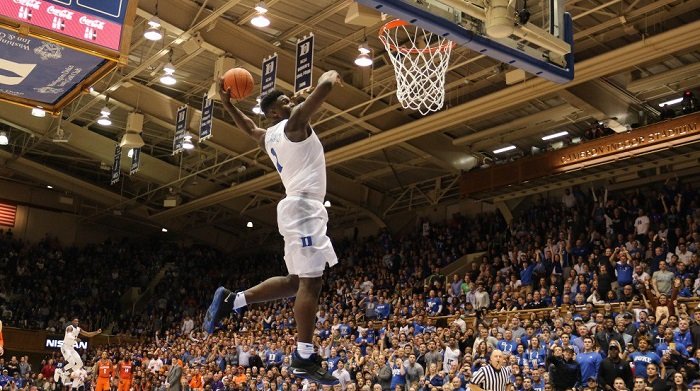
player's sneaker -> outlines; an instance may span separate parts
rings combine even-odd
[[[204,319],[203,326],[204,331],[209,334],[213,334],[221,318],[227,315],[232,311],[233,305],[233,300],[235,297],[235,293],[223,287],[219,287],[215,292],[212,302],[208,309]]]
[[[314,382],[316,382],[322,385],[334,385],[339,384],[339,380],[333,376],[325,369],[321,365],[321,358],[317,354],[313,354],[307,359],[302,358],[295,349],[292,355],[292,358],[290,366],[290,371],[296,376]]]

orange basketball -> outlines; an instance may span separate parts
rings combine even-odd
[[[254,85],[254,81],[250,72],[243,68],[232,68],[225,72],[223,79],[224,88],[229,90],[230,95],[233,99],[240,100],[244,99],[252,93]]]

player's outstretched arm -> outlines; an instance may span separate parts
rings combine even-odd
[[[99,329],[95,331],[91,332],[87,332],[81,329],[80,331],[80,335],[90,338],[102,333],[102,329]]]
[[[244,131],[257,142],[260,147],[263,147],[265,135],[265,130],[258,127],[257,126],[254,121],[247,116],[230,102],[230,90],[224,87],[223,79],[219,79],[219,93],[223,106],[233,119],[237,127],[238,127]]]
[[[292,129],[306,130],[311,117],[321,106],[331,91],[334,85],[338,84],[342,85],[342,80],[337,71],[332,70],[324,73],[319,79],[317,86],[305,101],[298,106],[291,114],[287,124]]]

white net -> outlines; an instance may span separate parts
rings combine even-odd
[[[383,43],[390,57],[394,67],[397,86],[397,97],[403,107],[419,111],[423,115],[439,110],[443,107],[445,95],[445,77],[448,66],[451,51],[454,44],[446,38],[400,20],[395,20],[383,26],[379,32],[379,38]]]

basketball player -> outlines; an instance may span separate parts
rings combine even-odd
[[[102,332],[101,328],[92,332],[83,331],[79,326],[79,320],[76,318],[72,320],[72,324],[66,328],[63,344],[61,347],[61,352],[66,362],[61,374],[64,385],[69,382],[71,372],[79,370],[83,367],[82,359],[75,349],[74,346],[79,339],[78,336],[84,336],[88,338],[94,337]]]
[[[236,125],[256,141],[269,155],[281,178],[286,191],[286,197],[280,201],[277,207],[278,228],[285,241],[285,261],[289,275],[271,278],[243,292],[234,293],[223,287],[218,288],[205,318],[204,328],[209,334],[213,333],[219,320],[232,310],[239,310],[249,304],[296,296],[294,311],[297,328],[297,349],[292,355],[290,368],[294,375],[325,385],[334,385],[340,382],[322,367],[312,341],[316,314],[322,283],[322,278],[326,265],[332,266],[337,263],[336,254],[326,233],[328,216],[323,204],[326,192],[326,170],[324,152],[321,142],[309,124],[310,117],[320,108],[336,83],[342,85],[340,75],[335,71],[328,71],[320,77],[318,85],[303,103],[297,104],[295,99],[287,96],[281,91],[273,90],[261,99],[261,108],[266,117],[276,123],[266,130],[257,127],[255,123],[230,102],[229,93],[220,81],[220,93],[224,107],[233,118]]]
[[[0,356],[4,355],[4,341],[2,333],[2,321],[0,321]]]
[[[133,374],[132,361],[127,357],[126,357],[117,364],[118,369],[117,372],[119,375],[119,381],[117,391],[130,391],[132,382]]]
[[[101,358],[95,365],[94,371],[96,378],[96,386],[95,391],[110,391],[110,381],[113,374],[113,368],[111,360],[109,359],[106,351],[102,351]]]

